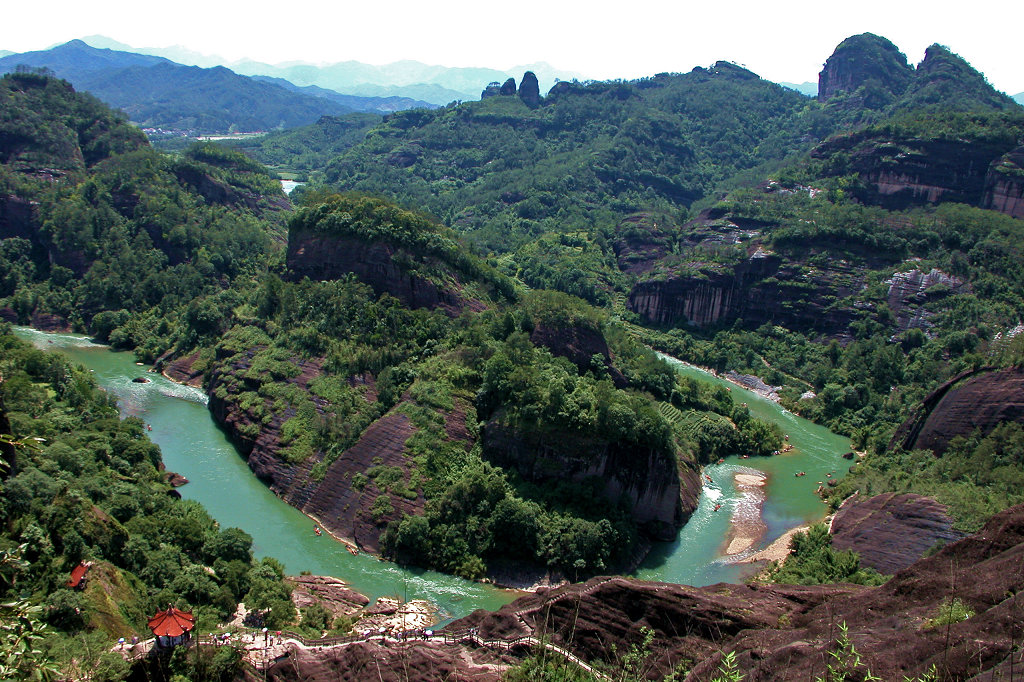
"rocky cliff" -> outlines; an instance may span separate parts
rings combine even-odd
[[[421,491],[413,491],[415,497],[411,500],[391,492],[372,478],[361,483],[354,477],[375,467],[396,467],[402,471],[403,481],[408,478],[411,462],[405,455],[405,441],[417,431],[404,414],[392,411],[369,426],[354,446],[345,450],[329,468],[321,481],[303,481],[289,489],[285,499],[320,521],[332,533],[374,553],[379,552],[379,537],[389,521],[402,518],[403,514],[415,515],[422,514],[425,503]],[[375,511],[372,506],[381,495],[388,499],[390,511]]]
[[[842,158],[842,167],[835,172],[857,173],[863,184],[854,192],[860,201],[893,210],[929,203],[958,202],[981,207],[987,192],[989,168],[1008,151],[1002,143],[960,139],[916,139],[893,135],[873,129],[836,137],[816,148],[812,153],[812,157],[827,160]]]
[[[366,242],[352,238],[339,237],[290,229],[287,254],[287,266],[294,279],[308,277],[312,280],[328,280],[341,278],[351,273],[370,286],[377,294],[388,293],[412,308],[441,309],[452,315],[458,315],[464,309],[483,310],[481,302],[462,297],[459,281],[452,276],[449,281],[439,283],[410,268],[413,256],[402,249],[384,242]]]
[[[886,493],[867,498],[856,496],[846,501],[837,512],[831,524],[832,546],[838,550],[852,550],[860,555],[862,565],[873,567],[883,574],[892,574],[913,564],[934,548],[960,539],[964,535],[952,528],[953,521],[947,512],[947,508],[930,498],[914,494]]]
[[[628,387],[628,382],[619,369],[615,366],[605,338],[599,330],[580,325],[566,327],[550,326],[540,323],[535,326],[530,336],[530,340],[533,344],[547,348],[553,355],[569,359],[581,373],[594,370],[606,372],[618,389]],[[594,366],[596,357],[600,357],[600,366]]]
[[[866,273],[846,262],[834,260],[820,267],[806,268],[757,249],[753,254],[731,267],[719,266],[709,267],[696,263],[663,276],[638,282],[629,293],[627,308],[652,323],[675,325],[686,323],[701,327],[742,321],[746,326],[757,326],[769,322],[831,336],[845,336],[849,324],[858,315],[854,309],[837,305],[837,301],[858,292],[864,287]]]
[[[526,71],[523,76],[518,90],[518,94],[521,100],[528,106],[532,108],[539,106],[540,102],[539,83],[535,74],[531,71]]]
[[[981,208],[987,208],[1001,212],[1016,218],[1024,218],[1024,146],[1020,146],[993,162],[986,176],[985,187],[981,203]]]
[[[34,239],[38,228],[35,217],[35,204],[27,199],[12,195],[0,196],[0,239],[5,239],[16,237],[27,239]]]
[[[1011,654],[1019,671],[1021,662],[1020,642],[1024,602],[1014,598],[1024,587],[1024,505],[997,514],[978,534],[956,542],[900,571],[887,583],[878,587],[827,585],[805,587],[777,585],[715,585],[699,588],[663,583],[647,583],[625,578],[601,578],[525,596],[493,613],[479,611],[449,626],[454,631],[474,626],[483,638],[508,638],[531,632],[545,632],[553,642],[566,646],[586,660],[615,660],[614,650],[623,651],[640,639],[640,626],[654,630],[649,679],[669,673],[683,659],[691,662],[684,680],[692,682],[714,678],[723,652],[734,651],[747,680],[795,680],[823,677],[842,622],[862,659],[861,674],[867,670],[887,681],[919,676],[935,665],[944,679],[987,680],[1008,674]],[[952,597],[962,600],[976,615],[947,627],[929,627],[928,620],[943,615],[943,604]]]
[[[824,585],[808,586],[718,584],[701,588],[608,576],[529,594],[493,613],[481,610],[446,627],[447,632],[464,632],[472,627],[481,639],[509,641],[524,635],[542,636],[586,660],[622,667],[621,653],[642,642],[641,628],[649,628],[654,636],[648,657],[641,661],[645,679],[660,679],[679,667],[682,682],[701,682],[716,678],[724,652],[733,652],[743,679],[765,681],[827,679],[842,625],[859,656],[857,668],[843,668],[843,680],[865,679],[868,671],[881,680],[917,679],[934,667],[940,680],[1006,681],[1024,666],[1024,654],[1019,647],[1024,619],[1024,602],[1018,596],[1024,588],[1024,505],[997,514],[983,530],[903,569],[883,586]],[[496,682],[502,678],[502,668],[515,659],[474,646],[448,646],[415,642],[398,650],[365,643],[322,650],[294,649],[267,672],[267,680],[299,680],[372,679],[421,681],[441,679],[443,674]],[[948,602],[956,597],[973,613],[969,618],[946,625],[931,622],[948,613]],[[529,652],[524,647],[509,653],[522,656]]]
[[[934,268],[927,272],[915,268],[908,271],[897,272],[884,283],[889,286],[886,298],[887,305],[896,318],[896,331],[901,332],[911,328],[928,329],[931,325],[929,318],[933,315],[927,304],[937,301],[947,296],[969,291],[969,285],[961,279]]]
[[[851,94],[861,90],[865,101],[864,105],[870,108],[879,108],[904,92],[913,77],[914,71],[898,48],[885,38],[869,33],[849,37],[842,42],[828,59],[819,75],[818,100],[825,102],[840,94]]]
[[[638,446],[634,448],[611,444],[599,438],[574,435],[571,439],[560,433],[527,433],[505,426],[496,418],[487,423],[482,436],[484,457],[493,464],[516,471],[527,481],[538,483],[566,480],[576,481],[597,480],[607,502],[612,506],[623,500],[630,505],[634,519],[648,536],[660,540],[670,541],[695,508],[700,489],[700,477],[694,465],[678,463],[672,454]]]
[[[943,454],[954,437],[971,435],[976,429],[987,435],[999,423],[1010,421],[1024,423],[1024,368],[1017,367],[998,370],[983,369],[959,375],[939,387],[926,397],[915,413],[902,424],[893,436],[890,447],[898,446],[907,449],[931,449],[937,454]]]
[[[327,453],[316,451],[302,462],[288,461],[284,454],[283,425],[298,413],[294,407],[274,408],[272,399],[259,393],[255,402],[251,397],[261,386],[260,378],[249,378],[253,358],[259,347],[234,356],[229,364],[216,364],[211,373],[209,387],[209,406],[214,419],[226,430],[253,472],[286,502],[315,518],[334,535],[370,551],[377,552],[379,536],[388,522],[405,514],[422,513],[425,501],[420,490],[412,490],[412,499],[397,494],[365,473],[376,467],[398,468],[403,481],[408,479],[412,463],[405,453],[405,442],[416,430],[407,417],[395,409],[370,424],[352,445],[327,464],[323,462]],[[319,376],[323,360],[292,358],[299,371],[296,376],[279,380],[284,384],[296,386],[309,395],[321,417],[329,418],[329,405],[321,398],[308,392],[309,382]],[[372,402],[376,397],[371,376],[361,375],[349,378],[349,384],[363,386],[365,400]],[[456,411],[446,417],[450,420],[465,420],[465,412]],[[388,505],[373,507],[379,497],[387,497]]]

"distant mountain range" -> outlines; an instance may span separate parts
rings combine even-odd
[[[241,75],[278,77],[299,86],[316,86],[352,95],[380,97],[405,97],[443,105],[456,100],[477,100],[484,86],[493,81],[503,82],[510,77],[519,78],[525,70],[533,71],[538,78],[541,91],[546,92],[556,81],[580,78],[580,74],[557,69],[544,62],[514,66],[505,71],[483,67],[448,67],[407,60],[384,65],[372,65],[356,61],[348,61],[325,65],[294,62],[271,64],[249,60],[233,61],[214,55],[202,54],[180,46],[161,48],[136,48],[103,36],[93,35],[82,39],[91,46],[161,57],[183,64],[205,67],[226,66]]]
[[[795,90],[805,95],[812,97],[816,97],[818,93],[818,82],[808,82],[806,81],[801,83],[779,82],[779,85]]]
[[[1011,97],[1020,104],[1024,105],[1024,91],[1013,96]]]
[[[405,98],[380,98],[347,96],[315,88],[304,88],[272,79],[257,79],[238,74],[222,66],[203,68],[178,64],[163,57],[109,49],[97,49],[80,40],[74,40],[47,50],[0,56],[0,73],[12,71],[21,65],[49,69],[81,90],[90,92],[111,106],[124,110],[132,121],[143,127],[191,131],[197,134],[280,129],[311,124],[323,116],[338,116],[353,112],[388,113],[401,109],[435,106],[427,102]]]

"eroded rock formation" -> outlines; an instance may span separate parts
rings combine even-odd
[[[836,49],[826,62],[819,76],[818,100],[824,102],[839,94],[855,92],[863,86],[869,86],[881,91],[890,98],[903,92],[912,79],[914,71],[898,48],[885,38],[869,33],[865,33],[845,39]],[[874,102],[866,102],[869,106]]]
[[[855,194],[863,202],[893,210],[902,210],[910,206],[949,201],[981,206],[985,194],[989,167],[1008,151],[1002,144],[977,140],[944,139],[928,140],[895,138],[872,130],[834,137],[814,150],[811,156],[828,160],[840,153],[848,156],[843,166],[844,172],[856,172],[864,184]]]
[[[292,599],[297,608],[301,609],[317,603],[323,606],[335,616],[345,616],[350,615],[366,607],[370,602],[367,597],[349,588],[344,581],[327,576],[301,575],[288,577],[285,581],[293,588]]]
[[[977,430],[986,435],[1000,423],[1012,421],[1024,424],[1024,368],[1015,367],[998,370],[988,368],[959,375],[939,387],[925,398],[916,412],[901,425],[894,435],[890,447],[899,446],[907,450],[918,449],[931,449],[937,454],[943,454],[955,436],[967,436]]]
[[[518,93],[521,100],[528,106],[532,108],[539,106],[540,102],[539,84],[536,75],[531,71],[526,71],[523,76],[519,86]]]
[[[612,361],[611,354],[604,336],[600,331],[579,325],[566,327],[554,327],[538,324],[531,333],[530,340],[534,345],[546,347],[553,355],[568,358],[583,373],[593,370],[606,372],[618,388],[626,388],[628,382]],[[600,366],[595,367],[596,356],[600,358]]]
[[[887,304],[896,317],[898,332],[912,328],[928,329],[931,325],[928,319],[931,315],[925,304],[968,289],[968,285],[962,279],[933,268],[927,273],[915,268],[911,270],[896,273],[884,283],[889,285],[887,296]]]
[[[955,543],[897,573],[889,582],[876,588],[845,585],[796,586],[719,584],[701,588],[620,578],[601,578],[527,595],[493,613],[479,611],[449,626],[454,632],[475,626],[483,638],[507,638],[538,631],[587,660],[615,660],[613,644],[620,653],[641,639],[640,627],[650,627],[655,634],[650,660],[652,677],[668,674],[684,658],[692,662],[684,681],[693,682],[714,678],[723,652],[734,651],[745,679],[768,680],[813,679],[824,675],[829,651],[834,650],[839,624],[844,622],[864,667],[885,681],[919,676],[935,664],[945,679],[992,679],[991,673],[1008,670],[1010,652],[1020,640],[1024,601],[1015,597],[1024,587],[1024,506],[1018,506],[995,516],[981,532]],[[963,601],[976,615],[947,627],[928,628],[928,620],[944,614],[942,605],[953,596]]]
[[[883,574],[892,574],[909,566],[923,557],[931,549],[960,539],[964,535],[952,528],[953,521],[947,512],[947,508],[930,498],[910,493],[887,493],[867,498],[856,496],[846,501],[837,512],[831,524],[833,547],[839,550],[852,550],[860,555],[862,565],[873,567]]]
[[[984,194],[982,200],[981,206],[1004,213],[1012,217],[1024,219],[1024,146],[1020,146],[993,162],[986,177]]]
[[[621,665],[621,653],[642,640],[642,627],[655,633],[646,661],[648,679],[660,679],[685,661],[683,682],[705,681],[715,677],[724,652],[734,652],[744,679],[773,681],[823,678],[843,624],[860,657],[860,666],[849,675],[870,673],[886,681],[920,677],[934,666],[943,680],[1008,680],[1011,668],[1018,670],[1024,661],[1019,647],[1024,619],[1024,602],[1017,596],[1024,588],[1024,508],[1023,504],[996,515],[979,533],[954,543],[896,573],[889,582],[876,588],[847,585],[790,586],[717,584],[701,588],[607,576],[529,594],[493,613],[480,610],[447,626],[446,631],[463,632],[472,627],[482,639],[507,641],[525,635],[543,636],[588,661]],[[362,679],[359,675],[380,665],[380,679],[436,680],[440,671],[457,671],[481,680],[501,680],[494,653],[474,647],[419,643],[399,649],[402,658],[395,659],[395,650],[362,644],[323,651],[294,650],[268,672],[268,680]],[[936,627],[929,622],[946,614],[949,599],[957,598],[974,614],[968,619]]]
[[[651,277],[634,285],[627,300],[628,309],[657,324],[691,324],[700,327],[741,321],[749,327],[771,322],[798,329],[811,330],[830,336],[846,335],[849,323],[857,317],[855,310],[835,305],[836,301],[860,291],[865,283],[866,272],[844,261],[834,260],[821,267],[806,268],[759,249],[732,267],[714,266],[692,263],[674,273],[671,268],[663,277]]]

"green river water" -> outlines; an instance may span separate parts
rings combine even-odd
[[[515,598],[518,593],[429,571],[406,568],[365,555],[353,556],[329,536],[315,536],[311,520],[273,495],[254,475],[207,411],[205,395],[199,389],[178,385],[135,364],[132,354],[114,351],[73,334],[49,334],[21,327],[15,333],[42,349],[60,351],[93,371],[99,384],[117,396],[122,414],[137,416],[151,426],[150,437],[160,446],[167,469],[184,475],[191,482],[179,489],[183,497],[200,501],[223,527],[239,527],[254,537],[254,554],[278,558],[290,573],[308,572],[339,577],[372,600],[384,595],[427,599],[439,606],[443,620],[460,617],[478,608],[496,609]],[[826,509],[813,492],[828,471],[844,472],[848,464],[839,456],[849,449],[847,440],[785,411],[776,404],[697,369],[676,362],[681,373],[730,386],[735,402],[746,402],[753,415],[781,425],[795,451],[774,457],[743,460],[736,458],[705,468],[713,483],[705,483],[699,507],[674,543],[658,543],[635,575],[644,579],[699,585],[739,581],[750,568],[721,558],[731,515],[755,513],[748,498],[735,490],[731,479],[735,472],[753,468],[768,475],[763,515],[767,530],[760,548],[794,526],[822,518]],[[132,377],[146,376],[150,383],[133,383]],[[807,471],[807,477],[794,478],[796,471]]]

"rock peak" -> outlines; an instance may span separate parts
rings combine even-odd
[[[539,83],[535,74],[531,71],[526,71],[521,81],[518,92],[520,99],[528,106],[532,108],[539,106],[540,102]]]
[[[841,42],[826,62],[819,76],[819,101],[823,102],[839,94],[855,92],[863,87],[867,90],[878,91],[881,100],[889,100],[900,95],[907,87],[914,73],[905,56],[894,44],[885,38],[871,33],[865,33],[849,37]],[[878,101],[883,105],[888,101]]]

